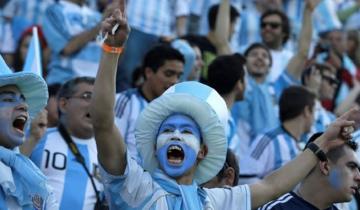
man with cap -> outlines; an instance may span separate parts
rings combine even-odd
[[[20,154],[17,147],[24,143],[25,137],[25,130],[29,117],[33,118],[46,106],[48,95],[47,86],[44,80],[39,76],[33,73],[27,72],[23,72],[13,73],[0,56],[0,209],[52,209],[57,208],[57,204],[51,191],[47,184],[46,178],[34,164],[26,157]]]
[[[129,30],[124,12],[125,4],[122,0],[120,8],[114,11],[111,16],[103,21],[102,26],[102,32],[110,32],[117,22],[120,26],[114,35],[109,34],[105,44],[112,48],[105,48],[102,57],[94,89],[94,93],[90,108],[99,157],[106,193],[111,209],[249,209],[258,207],[292,189],[313,167],[318,161],[319,153],[323,154],[336,145],[342,144],[349,139],[354,122],[348,119],[358,110],[351,110],[329,126],[328,130],[300,155],[288,164],[256,184],[238,186],[230,188],[222,188],[206,189],[197,186],[213,178],[223,166],[225,160],[227,147],[226,138],[224,127],[227,121],[227,110],[226,105],[219,94],[208,86],[195,82],[183,82],[169,88],[163,95],[151,102],[139,117],[135,132],[139,152],[144,161],[142,167],[127,155],[124,142],[114,122],[114,114],[115,76],[117,62]]]

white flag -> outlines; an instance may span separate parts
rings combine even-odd
[[[28,50],[25,62],[23,69],[24,72],[32,72],[40,76],[42,76],[42,71],[40,45],[39,40],[37,27],[33,27],[33,34]]]

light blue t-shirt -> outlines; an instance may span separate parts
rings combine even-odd
[[[116,95],[115,112],[115,116],[116,116],[115,120],[117,127],[122,135],[127,146],[128,151],[130,156],[136,160],[140,165],[141,159],[137,151],[136,145],[135,132],[135,128],[136,122],[140,114],[145,108],[149,103],[144,97],[139,88],[132,88],[134,89],[129,89],[122,92]]]
[[[74,37],[85,31],[89,30],[96,26],[101,21],[101,14],[88,8],[86,5],[80,6],[69,1],[60,0],[59,3],[56,3],[48,7],[44,19],[44,26],[43,24],[44,35],[48,43],[52,53],[50,63],[48,67],[49,71],[47,78],[48,84],[61,83],[61,84],[70,79],[81,76],[88,76],[95,77],[97,72],[101,54],[101,48],[94,40],[89,42],[77,52],[69,56],[63,56],[61,53],[64,48],[69,42]]]

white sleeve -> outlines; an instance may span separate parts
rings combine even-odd
[[[130,157],[128,152],[126,156],[127,160],[127,164],[125,172],[122,176],[115,176],[108,173],[100,166],[100,169],[105,189],[105,193],[110,204],[110,209],[120,209],[124,206],[138,207],[144,204],[147,200],[159,187],[153,180],[150,174],[143,169],[135,160]]]
[[[203,189],[207,192],[208,198],[208,203],[204,204],[207,206],[211,206],[214,209],[231,209],[246,210],[250,210],[251,208],[251,198],[250,189],[248,185],[239,185],[239,186],[228,188],[223,188]]]

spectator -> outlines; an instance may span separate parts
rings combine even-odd
[[[239,54],[232,55],[225,55],[217,57],[210,65],[208,71],[208,79],[206,84],[215,89],[221,96],[224,99],[228,109],[229,113],[234,103],[237,101],[243,100],[244,96],[245,88],[245,69],[244,71],[245,58]],[[235,155],[238,160],[242,159],[242,155],[248,150],[247,144],[248,146],[250,143],[249,128],[249,124],[245,121],[237,122],[237,127],[233,118],[229,117],[226,130],[228,147],[233,151]]]
[[[306,142],[312,134],[319,132],[323,132],[332,121],[336,119],[335,115],[331,112],[325,109],[321,103],[321,101],[328,100],[333,100],[337,89],[339,84],[336,74],[336,69],[331,65],[326,63],[322,64],[315,64],[311,64],[311,65],[304,70],[302,78],[302,83],[305,87],[316,95],[316,101],[314,111],[314,122],[310,132],[305,135],[302,142]]]
[[[302,143],[301,138],[305,133],[309,132],[314,119],[315,95],[304,88],[300,86],[293,86],[284,90],[280,98],[279,105],[280,106],[279,113],[281,125],[268,131],[264,134],[257,137],[251,144],[248,153],[241,159],[240,164],[243,169],[241,173],[241,183],[250,183],[257,179],[262,179],[273,171],[283,166],[297,156],[305,146]]]
[[[9,63],[12,67],[17,64],[14,58],[17,49],[20,42],[20,38],[26,29],[32,25],[43,25],[43,19],[45,12],[46,8],[51,4],[55,2],[54,0],[6,0],[3,8],[1,13],[2,13],[3,23],[1,31],[0,40],[0,51],[6,55],[11,59]]]
[[[293,55],[292,51],[288,50],[284,47],[289,38],[291,32],[290,23],[288,18],[285,13],[284,13],[279,10],[269,10],[262,14],[260,21],[260,28],[261,28],[260,32],[263,44],[264,44],[270,49],[271,55],[273,61],[270,69],[268,77],[270,81],[274,82],[281,74],[283,70],[285,70],[288,63]]]
[[[14,69],[15,71],[19,71],[23,70],[24,66],[24,65],[30,44],[32,39],[33,27],[36,27],[38,31],[38,34],[40,46],[41,59],[42,63],[43,77],[46,78],[47,74],[46,68],[49,60],[50,52],[43,34],[41,27],[37,26],[32,26],[24,30],[24,31],[20,37],[14,57]]]
[[[208,15],[208,22],[210,30],[206,36],[201,36],[191,35],[184,37],[189,41],[199,46],[203,56],[204,64],[201,74],[201,81],[207,81],[207,71],[208,67],[213,60],[219,55],[225,55],[231,53],[230,44],[230,39],[234,31],[235,24],[237,19],[239,15],[238,11],[234,7],[229,4],[229,0],[222,0],[220,4],[214,5],[210,8]]]
[[[298,188],[293,191],[282,196],[278,199],[270,202],[262,207],[261,209],[268,210],[275,210],[290,209],[294,210],[321,209],[339,209],[333,204],[343,202],[349,202],[354,194],[358,191],[360,182],[360,176],[359,169],[360,165],[359,160],[356,155],[357,143],[348,140],[345,145],[338,146],[328,151],[326,154],[327,159],[318,163],[308,174],[301,183]],[[309,142],[319,136],[322,134],[317,133]]]
[[[224,165],[215,177],[210,180],[202,185],[202,187],[209,188],[231,187],[236,186],[238,185],[239,175],[239,164],[237,159],[233,152],[229,149],[227,149],[226,158]]]
[[[160,45],[151,49],[146,55],[143,62],[142,67],[141,66],[144,76],[144,82],[139,88],[129,89],[117,95],[115,110],[117,125],[123,136],[127,145],[130,156],[136,159],[140,163],[141,161],[138,155],[136,148],[135,135],[134,137],[135,124],[140,113],[142,112],[149,102],[161,95],[164,91],[174,84],[178,82],[183,71],[185,61],[180,52],[166,45]]]
[[[355,65],[346,53],[346,34],[343,30],[335,29],[322,34],[322,38],[319,42],[318,49],[317,49],[320,53],[316,52],[314,55],[317,63],[328,63],[332,65],[336,69],[336,73],[339,81],[340,82],[335,94],[336,94],[334,100],[330,101],[322,101],[325,108],[332,111],[345,99],[353,85],[354,79],[356,75],[356,67]]]
[[[209,87],[196,82],[186,82],[174,85],[163,95],[149,104],[138,120],[136,135],[139,149],[144,161],[143,168],[126,153],[126,147],[119,131],[114,122],[114,102],[116,65],[120,53],[105,52],[102,57],[94,89],[94,97],[92,101],[90,110],[99,152],[99,160],[103,168],[102,173],[104,177],[107,196],[111,199],[110,208],[123,209],[141,208],[180,209],[200,209],[204,208],[221,209],[230,209],[234,208],[245,209],[256,208],[260,206],[295,187],[296,183],[306,176],[318,161],[315,154],[319,154],[319,150],[326,152],[334,147],[348,141],[354,122],[349,120],[358,110],[353,109],[332,124],[324,134],[313,143],[311,147],[306,150],[286,166],[257,184],[238,186],[228,189],[223,188],[209,189],[197,187],[197,183],[201,184],[212,178],[223,167],[226,151],[226,140],[224,128],[227,119],[227,111],[226,104],[216,92]],[[102,30],[109,31],[117,22],[121,26],[115,35],[110,35],[105,43],[115,48],[121,48],[126,40],[128,32],[127,22],[124,12],[125,2],[122,0],[120,10],[115,10],[110,18],[105,20]]]
[[[55,195],[58,201],[61,209],[94,209],[95,203],[102,200],[101,194],[102,188],[98,171],[97,151],[95,141],[93,137],[93,129],[89,112],[89,108],[94,82],[94,78],[86,77],[79,77],[67,81],[60,89],[58,95],[58,104],[60,116],[58,127],[49,129],[34,149],[30,157],[35,164],[40,168],[47,177],[50,185],[54,188]]]
[[[186,30],[186,22],[189,11],[189,0],[175,0],[171,1],[165,0],[129,0],[127,7],[129,23],[131,30],[126,45],[127,47],[119,63],[119,73],[117,76],[117,93],[131,87],[131,79],[132,73],[141,62],[148,51],[156,45],[158,44],[159,40],[170,40],[176,37],[179,37],[185,34]]]
[[[257,42],[261,42],[260,29],[260,18],[262,14],[266,11],[271,10],[280,10],[282,7],[282,1],[276,0],[262,0],[260,1],[244,1],[243,6],[243,10],[241,11],[241,15],[239,23],[237,23],[232,41],[232,46],[234,51],[243,53],[244,50],[252,44]]]
[[[9,67],[5,64],[4,60],[0,57],[0,121],[1,125],[0,144],[0,205],[1,209],[30,209],[39,208],[52,209],[57,208],[57,203],[50,187],[48,186],[46,178],[41,172],[28,158],[17,152],[16,147],[20,146],[25,140],[25,127],[29,117],[34,117],[45,107],[48,95],[45,81],[37,75],[29,72],[12,73]]]
[[[283,89],[293,84],[300,84],[301,75],[306,63],[310,46],[312,30],[311,24],[313,8],[320,2],[318,1],[308,1],[309,3],[303,12],[304,12],[304,22],[299,41],[299,49],[289,62],[286,68],[274,83],[270,82],[267,78],[273,61],[269,49],[264,45],[260,43],[254,43],[245,51],[246,65],[248,72],[246,79],[247,83],[247,87],[243,101],[235,103],[232,109],[232,113],[235,123],[239,120],[247,122],[250,126],[250,131],[249,135],[252,140],[258,135],[278,126],[278,119],[277,115],[278,111],[277,102]],[[278,18],[276,14],[274,17]]]

